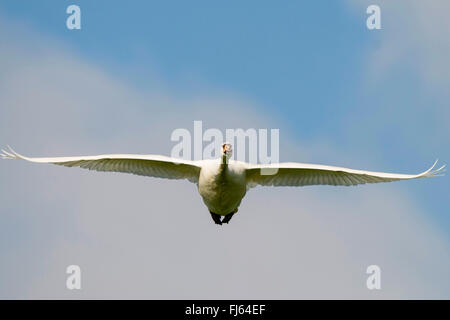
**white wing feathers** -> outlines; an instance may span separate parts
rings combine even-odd
[[[0,156],[4,159],[20,159],[38,163],[48,163],[70,167],[77,167],[86,168],[90,170],[128,173],[145,176],[172,179],[186,179],[194,183],[198,183],[199,174],[201,167],[196,161],[191,161],[156,155],[117,154],[89,156],[62,157],[46,158],[31,158],[20,155],[8,146],[9,152],[3,150]]]
[[[433,170],[437,162],[437,159],[433,166],[428,170],[415,175],[366,171],[350,169],[346,168],[313,164],[295,163],[285,163],[261,165],[251,165],[246,169],[248,187],[252,187],[256,185],[271,186],[296,186],[319,185],[339,185],[348,186],[369,183],[374,183],[395,181],[438,176],[443,175],[445,165],[437,169]],[[262,169],[278,169],[277,173],[270,175],[261,174]]]
[[[436,161],[431,168],[419,174],[414,175],[366,171],[332,166],[298,163],[286,163],[259,165],[247,165],[246,174],[247,186],[252,187],[256,185],[271,186],[343,185],[348,186],[369,183],[376,183],[439,176],[445,172],[445,165],[435,170]],[[70,157],[40,158],[31,158],[20,155],[8,146],[10,151],[2,150],[1,157],[5,159],[20,159],[40,163],[49,163],[71,167],[79,167],[91,170],[129,173],[146,176],[171,179],[186,179],[197,184],[201,166],[201,161],[191,161],[156,155],[117,154],[107,155]],[[273,169],[278,170],[273,174],[265,174],[264,169]]]

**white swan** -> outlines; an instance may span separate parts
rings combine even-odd
[[[2,150],[1,156],[5,159],[20,159],[40,163],[49,163],[71,167],[79,167],[91,170],[131,173],[138,175],[171,179],[186,179],[197,184],[199,192],[210,212],[213,219],[216,224],[228,223],[233,215],[237,210],[248,189],[256,185],[273,186],[341,185],[345,186],[429,177],[443,175],[445,165],[433,171],[437,162],[428,170],[416,175],[375,172],[349,169],[340,167],[300,163],[283,163],[260,165],[231,160],[232,151],[230,143],[223,143],[222,148],[222,157],[218,159],[193,161],[179,159],[156,155],[117,154],[89,156],[42,158],[31,158],[20,155],[9,147],[9,152]],[[261,170],[273,170],[270,175]]]

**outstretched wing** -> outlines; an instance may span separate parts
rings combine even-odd
[[[248,187],[252,187],[257,185],[270,186],[297,186],[320,185],[348,186],[369,183],[387,182],[437,176],[442,175],[445,165],[437,169],[433,170],[437,162],[437,159],[433,166],[426,171],[415,175],[365,171],[332,166],[298,163],[286,163],[259,165],[249,165],[246,171],[247,183]]]
[[[179,159],[156,155],[118,154],[101,155],[91,156],[62,157],[46,158],[31,158],[20,155],[8,146],[10,151],[8,152],[4,150],[0,154],[4,159],[20,159],[38,163],[49,163],[71,167],[79,167],[91,170],[113,172],[131,173],[137,175],[170,179],[186,179],[194,183],[198,183],[199,172],[201,168],[198,162]]]

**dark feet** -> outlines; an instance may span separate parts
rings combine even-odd
[[[238,210],[239,209],[235,209],[233,212],[226,215],[225,216],[222,221],[221,219],[221,215],[211,212],[210,211],[211,216],[215,223],[221,225],[224,223],[228,224],[232,217]]]
[[[218,214],[211,212],[210,213],[212,218],[216,224],[221,225],[222,225],[221,216]]]
[[[230,213],[226,215],[222,221],[222,223],[226,223],[228,224],[234,214],[234,212],[232,213]]]

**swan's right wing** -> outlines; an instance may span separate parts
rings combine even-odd
[[[59,157],[49,158],[32,158],[21,155],[10,148],[9,152],[2,150],[1,156],[5,159],[19,159],[39,163],[48,163],[70,167],[79,167],[97,171],[116,172],[129,173],[137,175],[170,179],[186,179],[194,183],[198,183],[198,179],[201,168],[199,162],[173,158],[157,155],[118,154],[101,155],[91,156]]]
[[[249,165],[246,171],[247,186],[252,187],[257,185],[270,186],[297,186],[320,185],[349,186],[361,184],[387,182],[420,178],[437,176],[443,174],[445,165],[438,169],[434,170],[437,160],[432,167],[426,171],[419,174],[403,174],[379,172],[359,170],[339,167],[313,164],[297,163],[288,163],[253,165]]]

